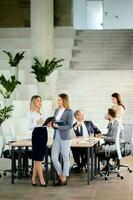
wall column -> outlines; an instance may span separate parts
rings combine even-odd
[[[54,14],[53,7],[53,0],[31,0],[31,48],[32,58],[36,56],[43,60],[44,60],[47,58],[51,58],[53,54],[53,35],[54,27],[53,18]]]

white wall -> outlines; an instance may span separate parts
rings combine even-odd
[[[86,4],[86,0],[73,0],[73,25],[75,29],[86,29],[86,10],[87,12]]]
[[[104,0],[104,29],[133,29],[133,0]],[[106,13],[107,11],[107,15]]]
[[[133,0],[103,0],[103,23],[104,29],[133,29]],[[87,29],[87,7],[86,0],[73,0],[73,25],[75,29]]]

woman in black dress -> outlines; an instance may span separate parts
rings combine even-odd
[[[35,186],[36,186],[36,181],[37,175],[38,175],[40,183],[41,186],[45,187],[46,185],[43,175],[42,170],[42,162],[44,159],[45,154],[46,150],[47,138],[47,128],[42,126],[44,122],[44,117],[40,110],[42,106],[42,102],[41,97],[36,95],[31,98],[30,107],[30,111],[28,114],[28,121],[29,129],[32,130],[32,155],[34,162],[33,172],[32,179],[32,185]]]

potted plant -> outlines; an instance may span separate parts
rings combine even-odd
[[[24,53],[26,52],[22,51],[24,52],[19,52],[14,55],[16,56],[13,56],[10,52],[3,50],[4,53],[8,56],[9,60],[8,64],[9,63],[11,67],[11,76],[14,75],[15,75],[15,76],[18,81],[18,66],[20,62],[24,57]]]
[[[7,101],[8,103],[9,101],[9,100],[17,85],[20,84],[21,84],[17,79],[16,81],[15,75],[10,77],[12,78],[8,80],[4,77],[3,73],[0,77],[0,86],[1,86],[0,90],[0,94],[4,97],[5,101],[5,105]],[[5,100],[7,99],[8,101]]]
[[[33,58],[34,62],[31,68],[32,68],[31,74],[32,73],[34,73],[37,80],[37,82],[38,94],[43,98],[48,99],[49,97],[50,92],[51,94],[50,88],[47,87],[47,85],[46,81],[48,76],[56,69],[62,66],[61,62],[64,60],[62,59],[53,58],[52,60],[46,59],[45,62],[41,61],[36,57],[35,57]]]
[[[11,105],[7,107],[6,106],[2,109],[0,109],[0,136],[3,136],[2,131],[2,126],[1,126],[3,122],[7,119],[11,117],[11,115],[10,114],[13,109],[13,105]]]
[[[6,107],[8,106],[3,107],[5,108],[0,109],[0,127],[2,123],[7,119],[11,117],[10,114],[11,111],[13,111],[13,105],[9,105],[11,106]]]

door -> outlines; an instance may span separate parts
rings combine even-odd
[[[86,29],[93,30],[98,30],[103,29],[103,2],[102,0],[100,1],[101,0],[98,1],[86,0],[86,10],[87,8],[86,16],[87,14],[86,19]]]

